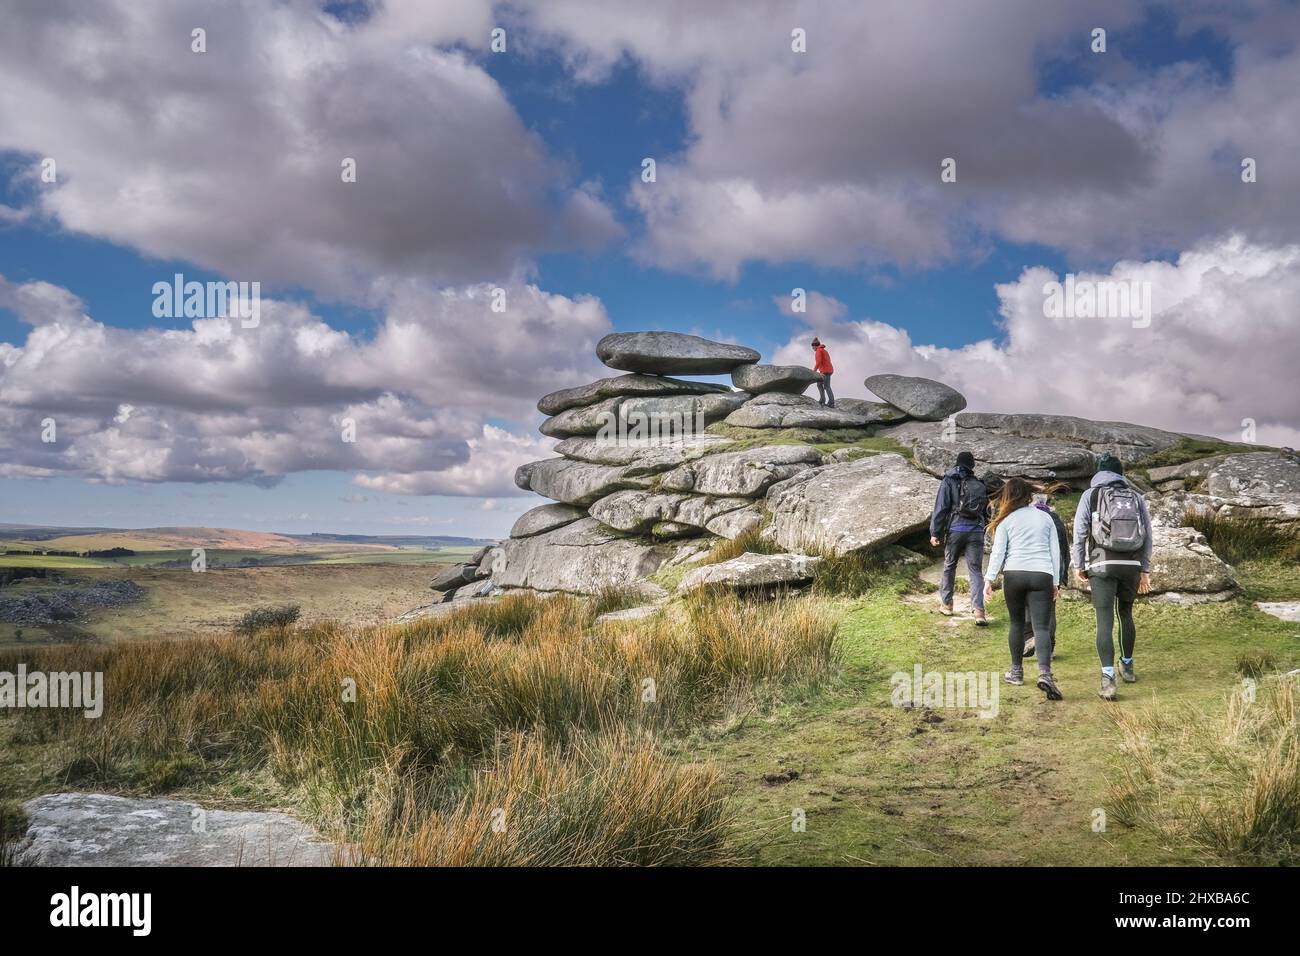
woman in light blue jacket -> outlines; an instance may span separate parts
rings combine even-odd
[[[1009,644],[1012,667],[1003,677],[1008,684],[1023,685],[1023,660],[1026,607],[1032,620],[1039,674],[1037,685],[1050,701],[1063,698],[1051,672],[1052,641],[1049,625],[1053,603],[1058,596],[1063,557],[1055,524],[1047,513],[1033,506],[1034,488],[1021,478],[1011,478],[1003,486],[989,530],[994,534],[990,563],[985,578],[985,602],[991,601],[994,582],[1002,576],[1009,619]]]

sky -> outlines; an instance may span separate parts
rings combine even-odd
[[[501,536],[537,498],[513,486],[516,465],[552,454],[534,404],[542,394],[602,377],[594,342],[612,330],[670,329],[753,346],[768,363],[809,364],[812,334],[830,347],[837,395],[868,397],[862,379],[879,371],[923,375],[957,386],[977,411],[1064,413],[1292,447],[1300,444],[1300,8],[1288,0],[1146,2],[1045,0],[849,0],[314,2],[0,0],[0,522],[113,527],[204,525],[275,531]],[[259,282],[260,312],[255,326],[223,314],[173,315],[157,308],[155,283]],[[1151,306],[1139,316],[1050,310],[1046,290],[1067,280],[1145,290]]]

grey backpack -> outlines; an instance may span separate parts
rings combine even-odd
[[[1142,518],[1138,492],[1123,482],[1116,482],[1099,487],[1095,492],[1092,507],[1090,536],[1094,544],[1106,551],[1118,553],[1131,553],[1139,551],[1144,547],[1148,531]]]

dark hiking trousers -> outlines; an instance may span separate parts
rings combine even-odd
[[[1012,571],[1003,572],[1004,593],[1009,619],[1009,646],[1013,668],[1021,668],[1025,638],[1025,621],[1027,608],[1032,621],[1035,638],[1035,651],[1040,673],[1049,673],[1053,643],[1049,621],[1053,605],[1052,594],[1055,584],[1052,574],[1040,571]]]
[[[835,400],[831,386],[831,379],[832,373],[820,373],[821,377],[817,383],[819,391],[819,404],[834,406]]]
[[[984,528],[970,531],[949,532],[945,541],[945,560],[940,585],[940,600],[945,607],[951,607],[953,603],[957,562],[960,558],[964,558],[969,573],[972,605],[977,609],[984,609],[983,591],[984,585],[982,566],[984,554]]]
[[[1048,624],[1048,633],[1054,647],[1055,644],[1057,628],[1056,609],[1055,601],[1053,602]],[[1028,607],[1026,607],[1025,620],[1025,633],[1027,639],[1031,637],[1036,638],[1036,632],[1033,627],[1032,616]]]
[[[1093,605],[1096,613],[1097,631],[1096,646],[1102,667],[1115,667],[1115,652],[1113,636],[1114,623],[1117,617],[1120,625],[1121,655],[1125,658],[1133,658],[1136,634],[1133,613],[1133,605],[1136,598],[1141,569],[1134,565],[1108,567],[1104,573],[1094,572],[1089,577]]]

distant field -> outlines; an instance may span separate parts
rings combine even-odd
[[[145,599],[126,607],[97,611],[86,620],[41,627],[23,627],[24,643],[48,640],[71,641],[90,639],[110,641],[190,637],[227,631],[244,612],[261,605],[299,604],[304,622],[332,619],[347,625],[379,624],[429,601],[428,583],[443,563],[413,549],[409,556],[399,551],[382,563],[349,561],[344,558],[288,566],[218,569],[202,572],[136,567],[70,569],[66,577],[88,582],[110,578],[126,578],[146,589]],[[5,587],[3,593],[10,598],[59,586],[43,580],[24,580]],[[14,625],[0,621],[0,646],[17,646]]]
[[[209,567],[237,565],[241,560],[256,561],[264,565],[279,566],[293,564],[404,564],[453,563],[466,560],[477,551],[478,547],[398,548],[351,546],[320,547],[297,551],[270,551],[246,549],[204,549]],[[140,550],[134,555],[110,558],[12,554],[0,551],[0,567],[38,567],[71,569],[154,567],[179,564],[188,570],[192,559],[192,548],[164,550]],[[42,542],[36,546],[60,550],[73,550],[68,546]],[[33,546],[16,543],[11,545],[20,550],[31,550]],[[92,548],[101,549],[97,542]]]

